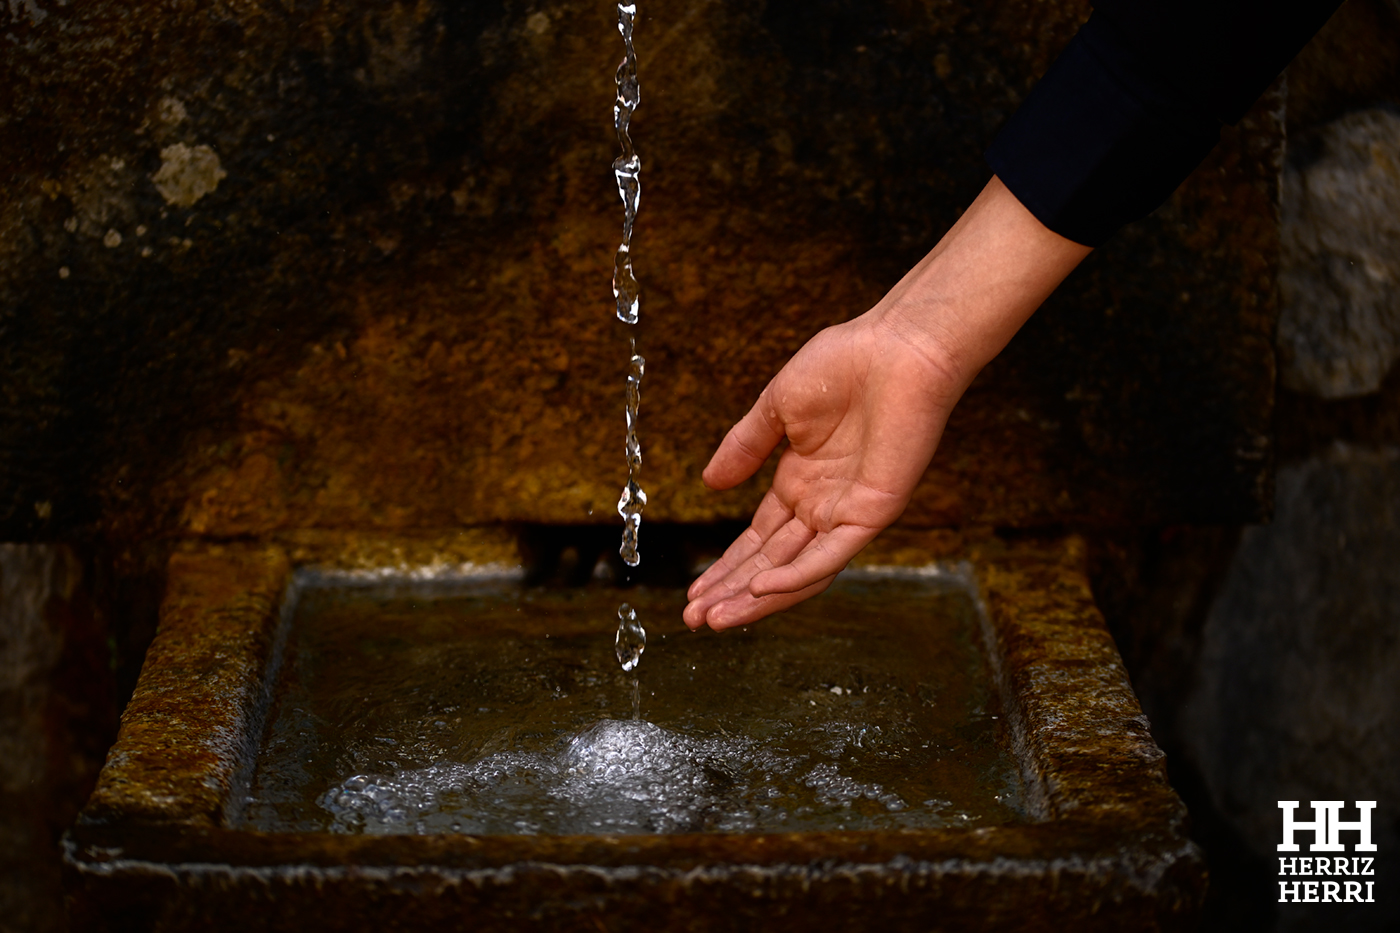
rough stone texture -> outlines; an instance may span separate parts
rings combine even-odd
[[[1381,859],[1376,905],[1318,907],[1278,905],[1282,929],[1390,929],[1400,916],[1392,893],[1400,880],[1395,854],[1400,837],[1396,806],[1400,801],[1400,695],[1395,686],[1400,665],[1400,450],[1338,446],[1328,453],[1280,469],[1275,524],[1247,529],[1221,594],[1207,618],[1197,685],[1182,715],[1181,738],[1208,787],[1216,807],[1262,860],[1273,859],[1280,834],[1279,800],[1376,800],[1380,802],[1372,828]]]
[[[241,546],[172,555],[158,633],[149,650],[136,691],[123,713],[121,730],[82,818],[99,823],[117,818],[216,826],[246,754],[251,735],[261,721],[266,673],[274,657],[281,601],[288,584],[289,566],[285,553],[274,546]]]
[[[1238,930],[1272,930],[1277,896],[1276,863],[1255,854],[1239,838],[1237,831],[1219,815],[1209,792],[1187,753],[1180,708],[1196,682],[1206,618],[1227,574],[1242,531],[1238,526],[1174,526],[1163,528],[1119,529],[1110,534],[1096,533],[1091,550],[1091,576],[1096,601],[1119,648],[1155,740],[1165,754],[1169,780],[1190,811],[1190,837],[1204,849],[1211,880],[1202,913],[1201,933],[1231,933]]]
[[[115,724],[112,683],[82,561],[66,546],[0,544],[0,932],[45,933],[64,929],[58,841],[91,790]]]
[[[49,537],[96,526],[121,542],[167,533],[232,536],[311,528],[404,532],[504,520],[608,522],[622,482],[623,328],[610,319],[609,261],[620,232],[608,119],[618,42],[607,3],[269,3],[117,2],[53,5],[38,0],[0,12],[0,166],[0,399],[0,537]],[[654,0],[637,25],[643,100],[634,124],[646,187],[634,250],[644,295],[639,347],[649,362],[642,414],[650,519],[695,521],[744,515],[756,501],[757,483],[725,497],[704,492],[697,476],[710,451],[785,358],[818,328],[865,310],[946,229],[987,178],[979,153],[1089,9],[1077,0],[980,5],[902,0],[688,4]],[[1257,518],[1268,503],[1276,182],[1282,130],[1276,95],[1258,109],[1167,206],[1099,251],[968,393],[907,519],[922,525]]]
[[[1179,705],[1194,683],[1206,615],[1218,594],[1243,530],[1237,526],[1173,526],[1166,528],[1123,529],[1114,534],[1096,536],[1091,549],[1091,575],[1096,603],[1101,609],[1133,681],[1133,688],[1152,724],[1153,737],[1171,754],[1177,744]]]
[[[1325,399],[1290,391],[1280,391],[1277,414],[1279,459],[1285,462],[1302,461],[1325,452],[1338,441],[1365,447],[1400,447],[1400,367],[1394,367],[1376,393],[1349,399]]]
[[[1212,880],[1203,912],[1203,931],[1271,930],[1294,919],[1279,916],[1276,855],[1242,836],[1238,812],[1228,811],[1186,751],[1200,740],[1181,716],[1183,704],[1195,687],[1206,622],[1230,567],[1241,528],[1171,526],[1095,530],[1095,594],[1121,650],[1158,742],[1167,754],[1170,777],[1191,811],[1192,836],[1205,850]],[[1322,151],[1319,141],[1328,126],[1355,113],[1378,110],[1400,113],[1400,7],[1392,0],[1348,0],[1287,70],[1287,134],[1292,171],[1308,167]],[[1337,439],[1364,448],[1400,448],[1400,367],[1393,366],[1375,394],[1331,400],[1281,385],[1275,415],[1276,455],[1280,464],[1325,460]],[[1246,719],[1273,716],[1269,709],[1244,709],[1234,694],[1215,693],[1222,725],[1210,733],[1222,742],[1218,755],[1251,741]],[[1304,760],[1305,753],[1284,742],[1270,748],[1250,746],[1257,769],[1284,774]],[[1395,557],[1383,547],[1368,553],[1349,544],[1346,558],[1358,567],[1374,560],[1373,574],[1391,572]],[[1369,774],[1377,765],[1366,761],[1367,749],[1356,747],[1343,759],[1326,762],[1327,772],[1340,782],[1344,767]],[[1260,820],[1278,819],[1272,791],[1260,790],[1249,806],[1274,809]],[[1346,928],[1355,919],[1323,914],[1316,921],[1328,930]],[[1196,723],[1215,715],[1205,702],[1192,708]],[[1337,671],[1316,677],[1350,689],[1347,679]],[[1289,581],[1257,580],[1275,590],[1274,600]],[[1228,659],[1237,667],[1249,663],[1246,652]],[[1380,803],[1392,814],[1400,810],[1400,800]],[[1324,792],[1299,791],[1300,799],[1320,798]],[[1335,575],[1334,586],[1344,589],[1350,577]],[[1236,575],[1232,582],[1238,596],[1244,585]],[[1267,705],[1273,700],[1262,692],[1254,698]],[[1376,501],[1374,510],[1381,513],[1390,506]]]
[[[341,532],[297,531],[277,538],[276,543],[283,548],[293,566],[342,573],[379,573],[404,575],[425,574],[429,575],[487,567],[517,570],[522,558],[518,537],[504,527],[456,529],[445,534],[389,537]]]
[[[251,924],[276,933],[312,928],[340,933],[369,929],[435,930],[469,921],[480,932],[577,929],[706,931],[781,927],[857,933],[870,929],[967,933],[991,929],[1022,933],[1062,931],[1188,931],[1194,929],[1192,902],[1173,910],[1153,896],[1167,886],[1187,887],[1193,879],[1152,877],[1157,866],[1133,864],[1120,853],[1099,850],[1086,858],[994,858],[1002,839],[988,838],[934,846],[911,841],[897,847],[849,834],[771,838],[737,852],[731,841],[691,837],[685,855],[667,858],[664,843],[626,837],[522,846],[491,840],[489,856],[475,840],[425,837],[405,844],[358,845],[347,839],[230,839],[226,832],[184,833],[182,839],[153,845],[133,833],[129,859],[111,867],[92,849],[78,850],[86,864],[78,918],[93,930],[234,931]],[[1093,845],[1073,829],[1044,827],[1022,833],[1028,845],[1055,852]],[[87,913],[94,900],[115,906],[120,914]],[[157,860],[167,855],[180,860],[171,871]],[[330,867],[335,860],[351,863],[345,870]]]
[[[1350,112],[1368,109],[1387,101],[1400,105],[1400,59],[1395,54],[1395,40],[1400,31],[1400,5],[1394,0],[1346,0],[1315,38],[1302,51],[1287,70],[1287,119],[1288,139],[1296,140]]]
[[[654,836],[490,837],[447,835],[390,837],[235,832],[210,816],[232,789],[224,778],[235,747],[255,745],[261,722],[234,716],[269,657],[260,633],[275,626],[272,579],[286,579],[288,567],[272,552],[192,549],[173,560],[162,628],[98,793],[70,837],[66,858],[77,924],[87,929],[234,930],[254,925],[273,930],[439,929],[471,916],[473,929],[706,929],[769,926],[839,930],[938,928],[948,930],[1185,930],[1192,929],[1205,884],[1198,851],[1184,838],[1184,810],[1166,782],[1161,760],[1087,590],[1083,543],[1075,539],[1012,544],[987,537],[968,544],[969,565],[936,573],[972,573],[989,610],[984,623],[1018,757],[1032,790],[1029,823],[967,830]],[[158,692],[166,709],[225,709],[220,729],[189,730],[189,713],[161,722],[147,702]],[[920,536],[903,531],[867,558],[897,568],[916,553]],[[220,664],[240,676],[221,680],[189,676],[217,644]],[[189,653],[169,649],[195,632],[217,632]],[[948,534],[934,533],[924,552],[949,546]]]
[[[1279,283],[1281,306],[1278,337],[1281,381],[1291,389],[1327,399],[1374,393],[1400,354],[1400,113],[1375,108],[1348,115],[1324,127],[1310,145],[1295,146],[1282,185],[1282,247]]]
[[[1106,819],[1141,819],[1150,811],[1164,824],[1175,825],[1186,815],[1165,780],[1162,751],[1155,745],[1113,638],[1108,634],[1088,582],[1088,544],[1078,536],[1012,542],[987,533],[896,528],[876,539],[852,563],[859,567],[919,568],[933,559],[953,560],[976,580],[988,619],[988,647],[1006,703],[1018,759],[1032,766],[1023,772],[1028,806],[1041,819],[1095,812]]]
[[[1184,808],[1167,785],[1162,752],[1154,743],[1111,636],[1106,631],[1085,577],[1085,543],[1076,537],[1046,546],[1022,546],[996,557],[975,546],[969,549],[980,565],[978,579],[985,594],[996,642],[992,655],[1006,684],[1003,693],[1017,698],[1012,724],[1025,761],[1035,762],[1035,773],[1027,779],[1027,797],[1048,814],[1069,818],[1089,810],[1106,819],[1141,820],[1151,811],[1153,820],[1184,827]]]

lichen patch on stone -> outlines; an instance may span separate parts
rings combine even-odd
[[[187,117],[187,111],[185,105],[178,98],[171,96],[165,96],[157,106],[157,113],[162,122],[172,125],[177,125],[183,122]]]
[[[161,149],[162,166],[151,178],[166,203],[182,207],[191,207],[201,198],[217,189],[218,182],[228,175],[222,168],[217,154],[207,145],[202,144],[190,147],[181,142]]]

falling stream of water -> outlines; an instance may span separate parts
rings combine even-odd
[[[488,578],[443,588],[310,586],[298,599],[287,665],[277,688],[269,727],[238,823],[266,832],[545,834],[695,832],[786,832],[1000,825],[1023,818],[1015,768],[999,743],[995,693],[978,650],[976,606],[966,588],[942,580],[880,578],[875,583],[839,582],[820,605],[806,603],[757,631],[677,637],[661,630],[653,640],[667,648],[649,663],[649,720],[642,720],[637,667],[648,640],[637,611],[675,618],[685,603],[679,590],[638,588],[618,607],[615,652],[622,673],[594,667],[606,637],[596,623],[612,597],[592,589],[526,589]],[[626,214],[613,277],[618,317],[630,326],[638,321],[638,288],[629,256],[638,202],[640,165],[627,129],[639,98],[632,32],[636,6],[622,2],[617,16],[627,55],[617,71],[616,131],[623,152],[613,165]],[[644,363],[632,338],[626,383],[627,479],[618,507],[625,523],[620,553],[629,567],[639,565],[637,538],[645,495],[636,481],[642,463],[637,423]]]
[[[614,124],[622,154],[612,163],[620,195],[624,204],[623,240],[615,256],[613,284],[618,318],[627,324],[636,324],[639,314],[639,287],[632,270],[630,254],[631,240],[640,194],[640,160],[635,151],[629,133],[630,119],[639,102],[639,88],[636,57],[632,37],[636,8],[634,3],[618,3],[618,28],[623,38],[625,55],[616,72],[617,97],[614,107]]]
[[[641,162],[634,149],[629,130],[631,116],[639,102],[639,85],[633,36],[636,8],[635,3],[621,2],[617,5],[619,31],[623,39],[625,57],[616,71],[617,96],[613,111],[615,129],[621,153],[612,166],[624,208],[623,237],[615,256],[612,284],[618,318],[626,324],[635,325],[639,317],[639,288],[631,262],[631,241],[639,203]],[[638,539],[642,512],[648,498],[636,480],[643,460],[637,428],[645,361],[636,351],[636,339],[632,338],[626,381],[626,455],[628,474],[618,505],[618,511],[624,522],[620,553],[627,566],[636,567],[640,562]],[[618,610],[619,623],[616,638],[617,658],[624,671],[634,671],[646,644],[646,634],[634,611],[626,602]],[[634,703],[634,719],[639,717],[639,703]],[[634,695],[639,698],[639,687],[634,681]]]

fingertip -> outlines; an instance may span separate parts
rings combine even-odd
[[[701,480],[709,488],[714,489],[714,476],[716,468],[716,461],[720,456],[722,449],[722,444],[721,448],[716,450],[702,471]]]
[[[711,629],[717,632],[740,626],[747,624],[745,620],[741,618],[725,619],[722,613],[718,614],[712,612],[707,618],[707,623]]]
[[[721,631],[750,624],[757,618],[761,618],[764,613],[755,611],[758,607],[754,600],[744,594],[722,600],[709,607],[705,615],[705,622],[713,631]]]

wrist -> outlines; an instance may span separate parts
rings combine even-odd
[[[947,393],[953,401],[962,394],[985,363],[968,354],[965,344],[960,340],[955,323],[958,316],[948,307],[939,307],[944,299],[930,294],[920,294],[882,303],[868,313],[869,323],[881,345],[899,348],[897,352],[912,356],[923,374],[923,381]]]
[[[1045,228],[995,176],[980,195],[927,256],[906,275],[870,313],[877,324],[895,334],[943,370],[961,392],[990,360],[997,355],[1036,309],[1091,250]]]

